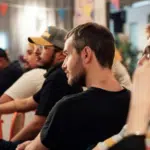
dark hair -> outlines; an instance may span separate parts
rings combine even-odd
[[[89,22],[78,26],[70,31],[66,36],[66,40],[67,39],[71,36],[73,36],[73,45],[79,54],[85,46],[89,46],[95,53],[95,55],[101,66],[111,68],[112,66],[114,57],[115,49],[114,39],[113,36],[109,30],[103,26],[98,24]]]
[[[7,55],[7,54],[4,49],[0,48],[0,57],[4,58],[5,60],[9,61],[9,59]]]
[[[143,55],[146,54],[150,54],[150,45],[149,45],[147,46],[146,46],[144,50]]]
[[[63,49],[58,47],[54,45],[53,48],[54,46],[54,51],[57,52],[63,51]]]

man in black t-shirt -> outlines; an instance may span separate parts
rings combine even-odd
[[[38,92],[31,98],[26,102],[30,105],[24,106],[24,111],[28,111],[31,109],[36,108],[36,113],[32,121],[26,126],[14,137],[13,137],[11,141],[16,141],[20,140],[22,141],[32,139],[38,134],[44,123],[49,112],[57,101],[58,101],[63,97],[67,95],[77,93],[83,91],[81,90],[83,89],[78,86],[72,86],[68,85],[67,80],[67,78],[64,72],[61,67],[63,61],[65,57],[63,53],[64,41],[65,36],[67,32],[63,29],[59,29],[59,28],[53,26],[49,26],[46,31],[45,31],[41,37],[30,37],[29,36],[28,41],[37,45],[39,49],[43,50],[39,59],[39,65],[43,66],[48,70],[46,76],[45,74],[46,79],[40,91]],[[22,107],[21,110],[22,112]]]
[[[38,104],[36,111],[36,115],[41,116],[47,117],[50,111],[56,102],[62,98],[63,96],[80,92],[83,91],[81,90],[83,89],[78,86],[72,86],[72,87],[68,85],[66,76],[64,72],[61,67],[62,63],[58,63],[49,69],[46,75],[46,79],[40,91],[33,96],[33,98]]]
[[[112,73],[111,69],[114,57],[114,53],[115,49],[113,37],[109,30],[102,26],[95,23],[87,23],[78,26],[72,30],[67,34],[66,39],[64,50],[66,57],[62,66],[66,74],[70,85],[74,85],[79,84],[88,88],[88,90],[80,93],[64,97],[54,106],[49,114],[46,122],[40,133],[33,141],[29,141],[18,146],[17,150],[48,150],[46,149],[55,150],[84,150],[91,145],[96,143],[118,132],[122,128],[125,123],[128,111],[130,96],[130,92],[119,85]]]

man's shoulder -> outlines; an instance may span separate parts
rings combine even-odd
[[[59,101],[57,103],[58,107],[65,107],[69,105],[74,105],[76,103],[80,103],[82,100],[87,98],[88,94],[88,92],[87,91],[84,91],[77,93],[65,96]]]
[[[17,79],[23,74],[23,70],[20,65],[17,61],[15,61],[11,63],[10,62],[9,66],[2,70],[0,74],[1,78],[3,77],[2,81],[3,80],[6,79],[6,81],[8,81],[8,77],[9,75],[9,79],[16,79],[17,77]]]
[[[58,79],[63,79],[67,80],[66,76],[64,72],[61,67],[58,68],[49,73],[48,74],[46,77],[47,80],[56,80],[54,79],[60,80]]]
[[[8,67],[8,70],[11,71],[15,71],[15,72],[19,71],[23,73],[23,69],[18,61],[13,61],[13,63],[12,61]]]
[[[47,72],[46,71],[45,69],[38,68],[34,68],[36,69],[33,69],[23,74],[24,76],[28,76],[31,77],[29,76],[34,77],[43,75]]]
[[[120,92],[120,97],[123,97],[125,100],[128,99],[130,100],[131,95],[131,91],[125,88],[121,91]]]
[[[12,62],[5,68],[1,71],[1,75],[2,73],[6,74],[5,73],[9,74],[19,72],[23,73],[23,69],[20,65],[18,61],[13,61],[15,62]]]
[[[107,96],[106,90],[105,93],[102,89],[91,89],[93,88],[89,89],[85,91],[78,93],[70,95],[68,95],[62,98],[61,102],[60,100],[60,105],[72,105],[76,104],[85,103],[88,101],[92,101],[92,99],[94,103],[94,99],[100,101],[98,102],[103,103],[103,99],[104,100],[106,101],[105,96],[108,100],[108,96],[111,99],[115,99],[116,103],[118,101],[120,101],[120,99],[125,99],[121,101],[123,102],[121,103],[127,102],[127,104],[130,100],[131,92],[129,90],[125,89],[122,90],[118,92],[113,93],[109,92]],[[105,94],[106,95],[101,94],[104,92]],[[103,96],[104,96],[104,97],[100,97]]]

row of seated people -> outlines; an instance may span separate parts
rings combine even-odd
[[[114,59],[115,52],[114,39],[109,30],[102,26],[95,23],[88,23],[78,26],[67,33],[67,31],[50,25],[41,37],[29,37],[28,39],[29,43],[33,43],[34,47],[32,52],[27,51],[30,56],[33,55],[35,59],[35,65],[39,69],[33,69],[23,74],[9,89],[5,91],[0,100],[0,115],[16,112],[27,112],[36,109],[36,112],[31,122],[20,130],[10,141],[0,140],[0,147],[4,150],[22,149],[31,150],[43,150],[50,149],[54,150],[59,149],[80,149],[86,149],[90,146],[95,144],[99,141],[105,140],[107,138],[120,131],[126,121],[130,99],[130,91],[126,89],[124,84],[128,84],[127,88],[129,88],[131,83],[130,79],[122,65],[118,61]],[[87,87],[86,91],[81,90],[83,86]],[[26,60],[27,64],[30,65],[29,60]],[[42,70],[41,74],[36,70]],[[120,82],[120,83],[115,79],[117,78]],[[17,94],[21,94],[20,98]],[[20,142],[21,144],[17,147]]]

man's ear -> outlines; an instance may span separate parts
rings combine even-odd
[[[81,52],[81,57],[84,63],[86,64],[90,62],[92,58],[93,54],[93,53],[90,47],[87,46],[85,47],[84,48]]]
[[[57,52],[55,58],[59,61],[63,60],[64,58],[65,60],[65,56],[63,52],[64,51],[59,51],[61,52]]]

